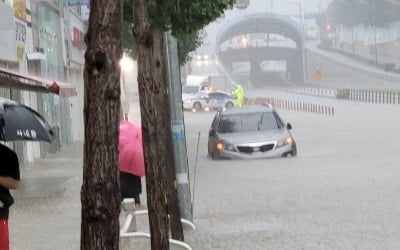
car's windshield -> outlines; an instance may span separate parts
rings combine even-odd
[[[260,113],[237,114],[226,115],[222,117],[219,123],[217,130],[220,133],[230,133],[243,132],[262,131],[267,130],[278,129],[282,127],[282,123],[280,119],[272,112],[258,112]]]
[[[190,85],[185,85],[187,86],[183,86],[182,92],[185,93],[190,94],[197,93],[199,91],[199,87],[198,86]]]

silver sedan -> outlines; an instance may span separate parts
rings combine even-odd
[[[212,159],[226,158],[235,159],[244,159],[267,158],[278,157],[297,156],[297,147],[295,141],[289,130],[293,128],[290,123],[285,123],[273,108],[268,106],[261,106],[257,107],[251,107],[235,108],[224,111],[217,112],[212,123],[209,133],[208,144],[208,153]]]

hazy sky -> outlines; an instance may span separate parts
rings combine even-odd
[[[250,4],[247,9],[241,10],[235,8],[231,10],[226,10],[224,18],[212,23],[205,28],[206,34],[203,41],[203,45],[199,48],[197,50],[198,53],[210,53],[214,50],[214,46],[215,38],[222,26],[224,26],[230,20],[232,20],[248,14],[264,12],[271,12],[271,8],[272,7],[272,12],[278,14],[298,16],[300,11],[300,5],[301,7],[302,13],[318,12],[321,4],[325,9],[331,0],[255,0],[250,0]],[[273,2],[273,5],[271,6],[271,1]]]
[[[303,12],[318,12],[321,4],[325,7],[331,0],[250,0],[250,5],[246,12],[251,12],[263,10],[266,11],[271,11],[271,6],[273,7],[272,11],[277,13],[284,14],[294,15],[299,13],[299,6],[300,4]]]

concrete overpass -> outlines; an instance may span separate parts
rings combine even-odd
[[[284,74],[282,74],[286,81],[293,83],[305,83],[305,77],[304,40],[299,24],[292,20],[290,17],[268,13],[247,15],[236,19],[222,28],[216,39],[216,43],[215,54],[227,74],[235,81],[242,84],[245,80],[249,81],[254,85],[261,86],[266,84],[268,68],[263,67],[264,62],[273,61],[283,61],[287,64]],[[246,62],[250,67],[248,79],[244,79],[235,73],[233,65],[239,62]],[[294,44],[294,46],[287,47],[274,43],[270,39],[272,33],[286,38]],[[251,41],[241,46],[232,46],[232,41],[240,37],[259,37],[255,41]]]

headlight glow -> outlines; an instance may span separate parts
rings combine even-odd
[[[290,136],[286,138],[278,141],[277,143],[277,147],[279,147],[290,144],[290,145],[293,144],[294,141],[292,137]]]
[[[223,142],[217,142],[216,147],[217,150],[220,151],[224,150],[225,146]]]
[[[230,151],[234,151],[232,152],[236,151],[234,146],[232,144],[228,144],[223,141],[218,141],[216,144],[216,149],[219,151],[227,150]]]

